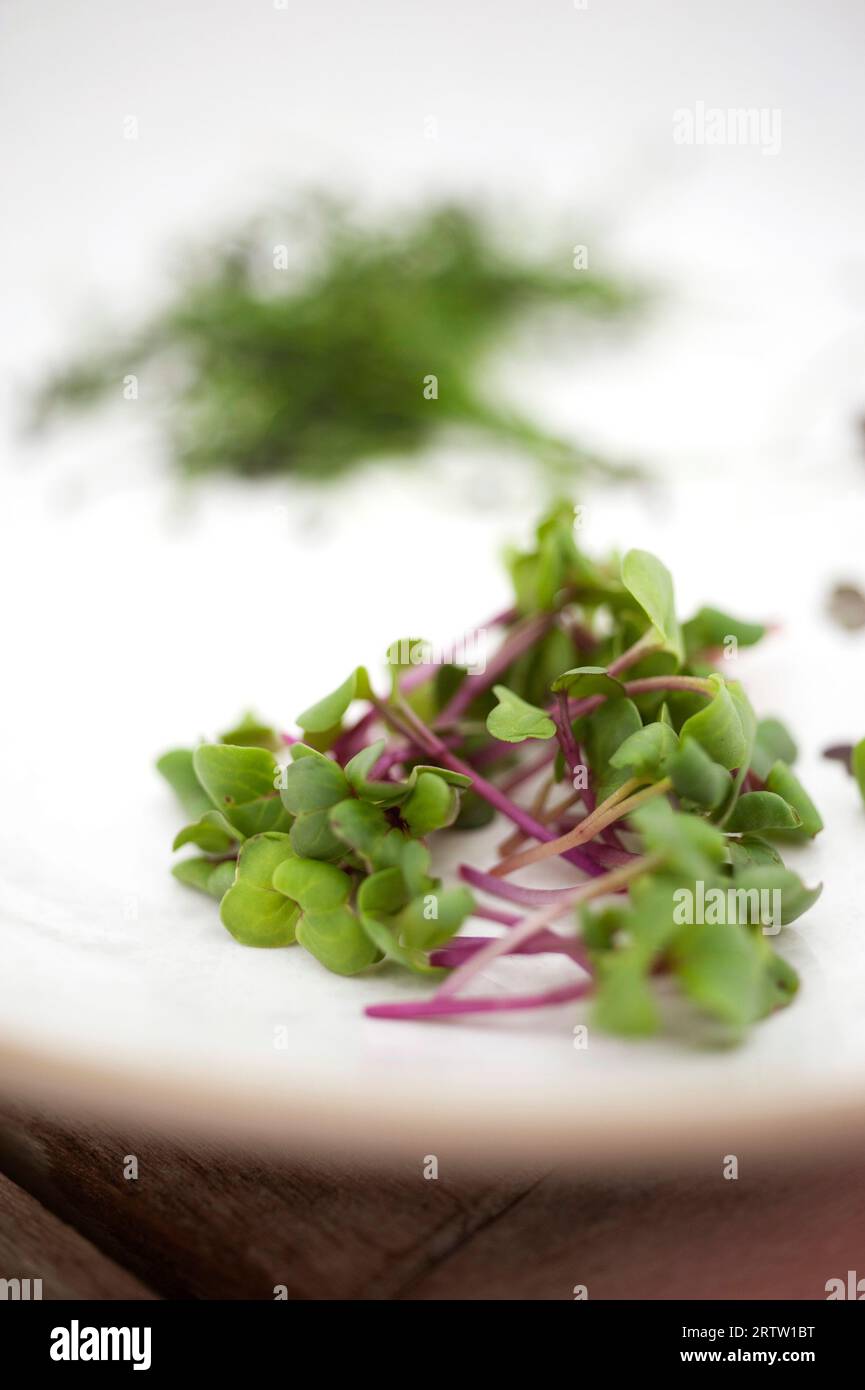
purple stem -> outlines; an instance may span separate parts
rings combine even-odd
[[[335,757],[343,766],[365,746],[367,741],[366,735],[379,719],[379,712],[374,708],[368,711],[349,729],[344,731],[335,742],[332,750]]]
[[[471,912],[473,916],[496,922],[507,927],[512,927],[519,924],[521,917],[496,908],[476,904]]]
[[[576,766],[580,763],[580,752],[574,736],[571,722],[567,692],[562,690],[557,696],[557,715],[555,720],[558,740],[572,784],[574,779]]]
[[[522,830],[526,835],[543,842],[548,842],[556,838],[555,833],[512,800],[496,786],[485,779],[470,766],[452,753],[437,735],[412,714],[411,719],[419,742],[424,741],[429,751],[442,765],[469,778],[475,791]],[[576,846],[561,856],[593,878],[603,872],[590,857]]]
[[[500,1012],[545,1007],[581,999],[592,990],[593,981],[587,980],[540,993],[507,997],[470,997],[438,996],[423,1000],[390,1003],[368,1006],[365,1011],[368,1016],[378,1018],[404,1020],[475,1013]]]
[[[459,876],[472,886],[502,900],[530,907],[539,907],[565,899],[573,893],[574,887],[538,888],[517,884],[507,879],[491,875],[464,863],[459,868]]]
[[[536,758],[525,763],[501,782],[501,790],[508,793],[534,776],[554,760],[556,753],[556,745],[547,745]]]
[[[588,954],[582,942],[577,939],[564,938],[551,931],[544,931],[517,945],[511,954],[564,954],[588,970]],[[489,937],[463,936],[455,938],[445,946],[434,950],[430,955],[430,965],[453,969],[489,943]]]
[[[547,631],[554,621],[554,614],[546,613],[522,620],[508,636],[488,663],[483,672],[467,676],[439,716],[436,722],[444,726],[458,719],[478,695],[488,689],[507,669],[516,659],[532,646]]]
[[[595,858],[597,863],[606,871],[624,865],[640,856],[613,845],[594,842],[583,847],[589,855]]]
[[[582,790],[582,795],[586,808],[587,814],[591,814],[596,808],[596,798],[595,793],[590,784]],[[588,762],[583,748],[580,744],[579,751],[579,761],[580,765],[586,767],[588,774]]]

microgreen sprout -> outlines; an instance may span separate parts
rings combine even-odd
[[[214,743],[167,752],[157,765],[180,799],[188,821],[173,843],[199,851],[175,865],[177,879],[219,900],[222,923],[244,945],[276,947],[297,943],[331,971],[350,976],[389,965],[427,981],[424,998],[369,1007],[373,1018],[418,1019],[539,1007],[590,998],[598,1027],[634,1037],[660,1028],[659,983],[667,977],[696,1008],[736,1033],[791,1001],[799,981],[770,940],[820,895],[783,864],[778,845],[811,839],[823,828],[819,814],[792,768],[797,747],[778,718],[757,718],[740,683],[720,670],[732,636],[741,647],[760,641],[765,628],[707,607],[680,625],[668,570],[647,551],[629,551],[621,561],[594,562],[576,544],[572,507],[559,503],[539,524],[533,546],[508,556],[516,603],[495,619],[501,642],[482,672],[451,666],[393,667],[387,692],[361,667],[297,718],[298,734],[282,735],[251,715]],[[447,886],[433,873],[431,847],[441,832],[482,826],[498,815],[509,823],[495,862],[460,868],[458,882]],[[570,985],[514,995],[478,993],[477,983],[500,956],[559,955],[576,973]],[[557,858],[571,875],[572,883],[520,883],[513,875]],[[461,934],[470,916],[495,925],[497,936]],[[862,770],[860,744],[850,761]]]

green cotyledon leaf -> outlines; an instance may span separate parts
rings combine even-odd
[[[272,883],[274,872],[280,864],[295,855],[288,835],[270,832],[258,835],[246,841],[240,850],[234,884],[221,900],[220,915],[223,923],[234,937],[243,944],[259,947],[273,947],[291,944],[295,939],[295,927],[299,917],[299,909],[296,904],[274,889]]]
[[[329,808],[347,796],[350,789],[346,774],[337,762],[307,745],[297,744],[292,747],[292,762],[280,770],[279,785],[281,800],[286,809],[296,815]]]
[[[711,810],[722,804],[728,795],[732,786],[730,773],[719,764],[713,761],[700,743],[691,738],[685,738],[677,751],[670,759],[667,770],[673,784],[673,789],[680,798]]]
[[[725,836],[718,828],[700,816],[674,811],[665,798],[657,797],[633,811],[630,818],[642,837],[648,850],[661,857],[666,868],[695,879],[700,878],[713,883],[726,859],[727,853]]]
[[[297,941],[331,972],[343,975],[354,975],[375,963],[380,957],[380,951],[364,930],[354,912],[346,904],[327,910],[303,913],[297,925]]]
[[[760,947],[746,927],[732,923],[715,925],[697,924],[682,927],[672,946],[671,958],[674,974],[684,993],[706,1012],[739,1029],[759,1017],[764,1006],[763,965]]]
[[[300,857],[324,861],[341,859],[344,854],[344,843],[333,831],[331,825],[331,808],[322,808],[296,815],[290,831],[292,846],[296,854]]]
[[[372,693],[368,673],[364,667],[358,667],[337,689],[298,715],[297,724],[306,733],[324,733],[338,726],[352,702],[356,699],[368,699]]]
[[[739,620],[720,610],[710,607],[701,607],[693,618],[682,624],[682,632],[686,650],[689,658],[703,651],[722,648],[728,649],[732,638],[738,646],[752,646],[762,639],[766,630],[763,624]]]
[[[194,771],[217,810],[247,837],[269,830],[286,831],[290,824],[278,797],[275,784],[279,771],[272,753],[264,748],[216,744],[204,744],[195,749],[193,756]]]
[[[219,742],[232,745],[260,747],[276,752],[281,748],[282,742],[277,731],[250,711],[247,711],[235,726],[219,735]]]
[[[370,780],[369,775],[375,766],[386,746],[386,739],[380,739],[362,750],[345,764],[345,774],[349,784],[356,796],[375,805],[390,806],[398,804],[407,794],[407,787],[404,783],[380,780]]]
[[[737,912],[748,912],[751,916],[735,916],[738,921],[757,920],[753,917],[755,901],[759,906],[759,912],[765,916],[767,909],[771,921],[776,927],[788,925],[806,913],[821,896],[822,883],[809,888],[797,874],[780,863],[774,864],[765,863],[736,867],[731,885],[736,895]]]
[[[625,687],[614,677],[610,676],[605,667],[583,666],[566,670],[552,682],[551,689],[554,693],[565,692],[573,699],[581,699],[598,693],[614,699],[625,696]]]
[[[400,807],[400,816],[414,837],[421,837],[452,824],[459,812],[459,792],[434,772],[424,772],[419,775],[412,790]]]
[[[543,710],[527,702],[503,685],[494,685],[493,691],[498,701],[497,705],[487,716],[486,724],[490,735],[504,742],[518,743],[528,739],[549,739],[555,736],[555,725],[551,717]]]
[[[790,766],[795,762],[797,755],[796,745],[788,731],[781,721],[775,718],[764,718],[757,722],[755,737],[750,766],[755,775],[764,783],[775,763],[780,760]]]
[[[192,820],[196,820],[207,811],[213,808],[213,801],[197,777],[194,766],[194,753],[192,749],[173,749],[162,755],[156,762],[157,769],[173,790],[187,816]]]
[[[682,726],[680,733],[682,740],[690,738],[699,743],[713,761],[728,770],[740,768],[748,761],[749,743],[741,710],[727,684],[720,675],[714,675],[708,678],[712,691],[712,698],[702,709],[688,718]]]
[[[349,797],[339,801],[329,809],[328,820],[331,831],[342,844],[355,852],[371,867],[376,861],[381,846],[391,829],[387,816],[381,808],[370,803]]]
[[[172,848],[177,850],[189,842],[209,854],[223,854],[230,850],[237,842],[245,838],[242,832],[235,827],[218,811],[211,809],[203,814],[196,822],[183,828],[175,838]]]
[[[606,956],[597,966],[593,1013],[594,1024],[602,1031],[625,1037],[642,1037],[654,1034],[659,1028],[659,1013],[647,973],[640,963],[626,952]]]
[[[182,883],[205,893],[219,901],[233,884],[235,873],[235,861],[215,862],[208,857],[200,856],[182,860],[172,866],[172,874]]]
[[[772,766],[766,779],[766,788],[768,793],[780,796],[792,807],[799,819],[802,833],[807,836],[814,837],[823,829],[823,821],[816,807],[800,781],[785,762],[779,759]]]
[[[628,770],[630,775],[654,781],[666,775],[667,765],[678,751],[679,741],[674,731],[666,723],[656,722],[642,727],[623,742],[610,759],[610,765],[617,770]]]
[[[623,557],[621,578],[625,587],[649,619],[652,626],[652,640],[675,657],[680,664],[684,661],[684,650],[681,632],[675,610],[673,583],[669,571],[654,555],[644,550],[632,549]]]
[[[778,794],[768,791],[746,793],[740,797],[726,825],[726,829],[731,833],[754,832],[766,832],[798,829],[802,824],[801,817],[794,807]]]
[[[195,773],[216,807],[225,813],[225,805],[243,805],[273,793],[276,764],[272,753],[267,749],[220,744],[203,744],[194,750],[193,761]]]
[[[431,966],[422,951],[412,949],[400,943],[394,929],[388,922],[368,912],[362,912],[360,916],[361,923],[370,943],[380,955],[414,973],[431,978],[442,978],[446,972],[440,967]]]
[[[328,911],[341,905],[347,901],[351,893],[352,883],[350,876],[334,865],[319,860],[289,857],[278,864],[272,876],[272,887],[298,904],[304,912]]]
[[[453,937],[474,909],[474,897],[464,886],[448,889],[439,888],[413,900],[402,909],[395,923],[400,939],[410,949],[430,950],[445,943]]]

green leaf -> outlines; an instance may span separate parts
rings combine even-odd
[[[219,735],[219,741],[225,744],[254,747],[261,747],[276,752],[282,747],[282,741],[277,731],[250,712],[247,712],[233,728]]]
[[[721,676],[713,675],[708,680],[714,691],[712,699],[698,712],[686,720],[680,731],[681,740],[691,738],[701,745],[711,759],[728,770],[742,767],[748,760],[749,743],[743,723],[742,712],[732,692]]]
[[[304,912],[297,926],[297,941],[331,972],[343,975],[354,975],[372,965],[379,957],[379,952],[350,908],[344,905],[327,911]]]
[[[215,806],[243,835],[248,837],[270,830],[287,830],[290,825],[275,790],[275,780],[279,772],[273,756],[267,749],[217,744],[203,744],[194,751],[193,760],[196,775]]]
[[[329,822],[332,833],[345,845],[360,855],[368,864],[372,865],[381,844],[391,828],[386,816],[380,808],[353,798],[346,798],[330,809]]]
[[[556,731],[554,722],[545,711],[526,702],[503,685],[495,685],[493,691],[499,703],[487,716],[486,725],[491,736],[505,742],[518,743],[528,738],[547,739],[554,737]]]
[[[425,774],[434,774],[442,781],[452,787],[462,790],[471,787],[472,783],[471,777],[458,773],[447,768],[442,768],[435,765],[416,764],[412,769],[407,781],[406,786],[409,791],[413,790],[421,776]]]
[[[288,835],[274,833],[264,833],[246,841],[239,854],[234,885],[228,891],[222,901],[220,915],[223,923],[234,937],[243,944],[259,947],[273,947],[291,944],[295,938],[295,927],[299,914],[297,906],[272,887],[273,874],[279,865],[294,855]]]
[[[598,967],[593,1010],[594,1023],[600,1030],[613,1034],[628,1037],[649,1036],[657,1031],[659,1024],[659,1014],[647,976],[639,961],[622,952],[619,956],[615,952],[601,961]]]
[[[620,770],[627,769],[634,776],[654,781],[665,775],[668,762],[678,752],[679,742],[675,733],[667,724],[653,723],[642,727],[625,741],[610,758],[610,766]]]
[[[422,952],[413,950],[401,945],[391,927],[370,913],[361,913],[361,924],[370,942],[381,955],[414,973],[432,978],[441,978],[447,973],[443,968],[430,966]]]
[[[796,829],[802,825],[801,818],[796,810],[781,796],[772,792],[766,791],[745,794],[739,798],[726,827],[732,833]]]
[[[739,646],[750,646],[762,640],[766,630],[764,625],[736,619],[724,612],[712,607],[701,607],[693,618],[683,624],[682,631],[686,650],[689,658],[708,649],[724,648],[729,638],[733,637]]]
[[[796,920],[811,908],[821,895],[822,883],[810,889],[795,873],[780,864],[758,864],[734,871],[733,886],[737,892],[764,894],[780,893],[780,908],[778,925],[787,925]],[[772,905],[772,898],[764,900]]]
[[[591,695],[602,694],[612,699],[625,697],[625,689],[621,682],[608,674],[606,668],[595,666],[583,666],[567,670],[553,681],[551,686],[552,692],[566,691],[572,699],[582,699]]]
[[[375,872],[363,880],[358,890],[357,903],[360,914],[368,914],[378,917],[389,917],[398,912],[405,906],[408,896],[404,877],[400,868],[392,867]]]
[[[675,604],[672,578],[665,566],[652,554],[643,550],[633,549],[626,554],[622,562],[622,583],[649,619],[653,629],[652,640],[674,655],[681,664],[685,660],[681,633],[675,611]]]
[[[856,780],[863,802],[865,802],[865,738],[864,738],[854,746],[851,757],[853,774]]]
[[[237,881],[258,889],[271,889],[274,872],[281,863],[294,857],[294,852],[288,835],[283,833],[267,832],[250,839],[242,846],[238,857],[236,875]]]
[[[176,850],[189,843],[194,845],[209,854],[224,854],[245,837],[218,810],[210,809],[197,821],[183,828],[175,838],[172,848]]]
[[[381,867],[387,866],[398,868],[402,874],[408,897],[413,898],[431,891],[436,887],[435,882],[429,875],[431,857],[429,849],[421,841],[409,839],[401,831],[392,831],[381,844],[379,858]]]
[[[759,946],[746,928],[730,923],[722,925],[692,925],[682,928],[674,943],[672,951],[673,969],[683,992],[706,1012],[735,1027],[742,1027],[760,1016],[764,1001],[762,964]]]
[[[234,880],[235,868],[234,861],[216,864],[211,859],[204,857],[194,857],[180,861],[172,866],[172,873],[181,883],[194,888],[220,900]]]
[[[335,835],[331,827],[329,807],[299,814],[295,819],[290,832],[292,846],[298,857],[320,860],[340,859],[344,853],[343,841]]]
[[[731,864],[734,869],[756,866],[782,864],[781,858],[777,850],[769,842],[754,834],[744,834],[739,841],[731,839],[728,843],[728,851]]]
[[[698,816],[674,811],[665,798],[657,797],[632,812],[631,819],[644,840],[647,850],[662,855],[668,868],[694,879],[700,878],[712,883],[726,858],[727,843],[722,832],[708,821]]]
[[[421,837],[453,823],[459,811],[459,793],[436,773],[422,772],[417,779],[414,788],[400,807],[400,816],[408,826],[413,836]]]
[[[603,800],[627,780],[630,774],[626,769],[611,768],[609,760],[626,739],[643,727],[640,713],[632,700],[619,698],[608,700],[589,716],[575,721],[574,728],[576,735],[585,747],[588,761],[597,781],[597,796],[599,801]]]
[[[194,770],[200,782],[217,808],[228,814],[226,807],[240,806],[274,794],[277,769],[273,754],[266,749],[242,747],[222,744],[202,744],[193,753]]]
[[[800,821],[802,832],[809,837],[814,837],[824,828],[822,819],[816,807],[799,780],[784,761],[778,760],[773,765],[766,780],[766,786],[769,793],[774,793],[781,797],[793,807]]]
[[[379,759],[386,746],[386,739],[381,739],[363,749],[345,765],[345,774],[351,788],[357,796],[374,804],[389,806],[396,805],[405,797],[407,789],[404,784],[387,781],[369,781],[369,774]]]
[[[729,772],[711,759],[700,744],[692,738],[687,738],[681,744],[676,754],[670,759],[667,770],[678,796],[697,805],[712,809],[720,805],[728,795],[732,785]]]
[[[404,945],[411,949],[430,950],[451,939],[474,909],[474,897],[465,887],[456,887],[448,890],[439,889],[415,898],[401,911],[396,923],[396,929]]]
[[[791,766],[796,761],[797,749],[795,743],[784,725],[775,718],[764,718],[757,723],[754,746],[752,751],[751,768],[755,774],[761,781],[765,782],[774,763],[780,760]]]
[[[169,784],[177,797],[186,815],[192,820],[196,820],[206,811],[212,808],[212,801],[195,773],[193,749],[174,749],[163,754],[156,763],[157,770]]]
[[[344,714],[355,699],[369,699],[372,693],[367,670],[363,667],[358,667],[337,689],[298,716],[297,724],[306,733],[324,733],[339,725]]]
[[[291,812],[296,814],[330,808],[349,794],[349,783],[341,767],[332,759],[303,743],[292,746],[292,762],[280,771],[280,794],[283,805]]]
[[[792,1001],[799,988],[799,979],[794,969],[777,954],[769,950],[764,961],[760,1018],[780,1008],[785,1007]]]
[[[298,858],[285,859],[274,871],[272,882],[273,888],[298,904],[304,912],[328,911],[341,905],[349,899],[352,885],[351,877],[335,866],[315,859]]]

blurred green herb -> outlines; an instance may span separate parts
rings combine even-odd
[[[480,383],[491,356],[530,315],[545,310],[570,311],[574,319],[610,317],[634,307],[641,297],[634,290],[604,275],[504,249],[488,219],[462,206],[438,206],[384,225],[366,225],[329,200],[304,199],[281,220],[261,221],[186,266],[173,298],[143,327],[68,365],[44,385],[35,402],[34,423],[39,426],[59,412],[121,397],[125,378],[138,376],[143,396],[163,407],[171,454],[178,468],[187,476],[226,471],[252,476],[288,473],[319,479],[338,475],[373,457],[414,455],[434,443],[445,427],[458,427],[527,453],[561,470],[611,466],[513,410],[496,405]]]

